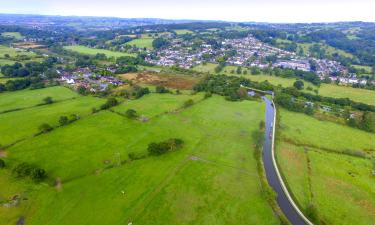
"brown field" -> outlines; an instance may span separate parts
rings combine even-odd
[[[120,75],[121,78],[126,80],[130,80],[136,83],[143,84],[155,85],[159,85],[175,89],[181,89],[185,90],[188,89],[192,89],[195,84],[197,83],[197,78],[185,77],[182,75],[157,74],[156,73],[146,72],[142,72],[140,73],[131,73]]]
[[[21,43],[15,43],[14,46],[18,48],[27,49],[36,49],[43,48],[46,46],[38,44],[31,42],[23,42]]]

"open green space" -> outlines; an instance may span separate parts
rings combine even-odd
[[[2,134],[0,137],[0,146],[6,146],[20,140],[31,137],[39,132],[39,126],[44,123],[47,123],[52,126],[55,127],[59,125],[59,120],[60,116],[65,116],[69,117],[70,115],[75,114],[81,118],[86,116],[91,113],[93,107],[99,108],[104,102],[104,99],[100,99],[91,97],[78,97],[78,98],[70,100],[58,102],[53,104],[45,105],[7,113],[0,114],[0,133]]]
[[[177,29],[179,30],[174,30],[178,36],[179,35],[190,34],[195,33],[193,31],[185,29]]]
[[[342,86],[331,84],[322,84],[320,88],[319,89],[319,95],[337,98],[348,98],[354,101],[358,102],[367,103],[365,104],[375,105],[375,91],[365,89],[348,87],[349,86]]]
[[[0,34],[2,35],[1,36],[14,38],[19,40],[25,38],[18,32],[4,32]]]
[[[0,57],[3,58],[4,58],[4,55],[7,54],[11,57],[15,57],[21,55],[32,57],[37,55],[35,53],[20,49],[12,48],[6,46],[0,45]]]
[[[154,39],[152,38],[141,38],[139,39],[134,39],[129,42],[125,43],[128,45],[132,45],[131,46],[135,45],[138,48],[142,48],[153,49],[153,45],[152,44]]]
[[[375,182],[370,173],[373,169],[373,165],[370,160],[341,154],[331,153],[319,149],[304,147],[300,147],[284,142],[278,142],[277,153],[278,161],[289,188],[300,206],[304,211],[308,211],[309,205],[313,204],[316,209],[319,219],[326,224],[371,224],[375,218],[375,197],[374,199],[375,192],[374,188]],[[354,213],[355,217],[351,216]]]
[[[129,109],[133,109],[137,111],[138,115],[143,117],[150,118],[166,113],[171,113],[175,112],[183,107],[184,102],[190,99],[196,102],[203,99],[203,94],[199,93],[194,95],[184,94],[177,95],[175,94],[159,94],[153,93],[155,94],[149,94],[137,100],[131,100],[125,101],[118,106],[114,107],[112,110],[125,115],[125,112]]]
[[[280,137],[285,140],[298,145],[300,144],[313,146],[317,148],[321,148],[339,152],[344,152],[347,150],[359,151],[374,155],[375,153],[375,135],[364,131],[347,126],[325,121],[321,121],[315,118],[304,115],[304,114],[281,110],[281,118],[280,125],[282,131]]]
[[[326,44],[319,43],[319,44],[326,52],[326,54],[332,56],[333,54],[337,54],[342,56],[344,57],[353,58],[354,56],[350,53],[344,51],[340,49],[335,48]],[[310,47],[314,45],[314,43],[297,43],[299,49],[302,49],[303,52],[306,56],[309,52]]]
[[[79,96],[78,94],[67,88],[59,86],[54,86],[56,87],[51,87],[47,88],[32,90],[24,90],[13,92],[6,92],[0,94],[0,112],[25,108],[35,106],[43,103],[43,99],[47,97],[51,97],[55,101],[59,101],[74,98]]]
[[[7,162],[9,167],[19,162],[28,162],[46,169],[50,179],[60,178],[61,182],[57,187],[27,183],[26,187],[14,185],[11,178],[3,180],[14,189],[7,192],[3,199],[20,192],[29,198],[23,202],[17,207],[8,209],[0,208],[0,215],[5,217],[6,224],[13,224],[20,215],[24,216],[28,224],[70,224],[72,220],[77,224],[157,224],[280,224],[263,195],[253,154],[252,132],[258,129],[258,125],[264,116],[264,104],[255,101],[229,102],[218,96],[214,96],[175,113],[164,114],[145,123],[129,119],[109,111],[104,111],[85,117],[74,123],[58,128],[51,132],[19,143],[7,150]],[[181,138],[185,143],[183,149],[160,156],[152,156],[129,162],[127,153],[146,154],[148,143],[162,141],[171,138]],[[173,95],[164,98],[167,103],[155,102],[151,93],[150,98],[134,100],[133,107],[142,110],[143,105],[150,104],[168,111],[172,111],[183,96]],[[173,96],[179,100],[172,101]]]
[[[64,46],[64,49],[76,52],[83,54],[91,55],[95,55],[99,53],[101,54],[105,54],[108,57],[112,57],[131,56],[135,56],[135,54],[120,52],[112,51],[104,49],[89,48],[89,47],[78,45],[74,45],[72,46]]]

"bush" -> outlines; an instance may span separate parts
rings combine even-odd
[[[157,86],[155,90],[157,94],[158,93],[169,93],[169,90],[163,86]]]
[[[12,172],[14,176],[18,178],[29,177],[34,181],[36,182],[44,180],[47,176],[45,170],[31,165],[27,163],[20,163],[13,168]]]
[[[118,103],[117,99],[113,97],[109,98],[108,98],[106,103],[105,103],[101,106],[101,110],[105,110],[117,105]]]
[[[133,109],[128,109],[125,114],[127,118],[132,119],[137,118],[138,117],[137,112]]]
[[[46,173],[44,169],[37,168],[33,168],[31,172],[31,179],[37,182],[40,181],[44,180],[46,177]]]
[[[43,133],[45,133],[49,132],[53,130],[53,127],[46,123],[43,124],[39,126],[39,131]]]
[[[52,97],[47,97],[43,99],[43,102],[46,104],[52,104],[53,102],[53,101]]]
[[[176,139],[170,139],[166,141],[157,143],[154,142],[149,144],[148,147],[148,151],[150,155],[161,155],[166,153],[169,151],[174,151],[179,149],[182,148],[184,142],[180,139]]]
[[[212,93],[210,92],[206,92],[204,96],[205,99],[212,97]]]
[[[60,116],[59,123],[62,127],[63,126],[69,124],[69,120],[67,116]]]
[[[5,161],[2,159],[0,159],[0,169],[5,167]]]
[[[193,105],[194,105],[194,101],[192,99],[188,99],[190,100],[185,101],[183,105],[184,108],[187,108]]]

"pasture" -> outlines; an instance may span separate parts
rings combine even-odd
[[[4,32],[0,34],[2,35],[0,36],[6,37],[10,37],[15,39],[20,40],[24,38],[24,36],[23,36],[18,32]]]
[[[191,34],[194,33],[193,31],[185,29],[177,29],[179,30],[174,30],[174,33],[175,31],[177,35]]]
[[[225,224],[229,223],[244,224],[280,224],[262,193],[253,152],[251,133],[258,128],[258,124],[264,118],[264,105],[259,102],[229,102],[218,96],[213,96],[188,108],[172,113],[164,114],[145,123],[127,118],[109,111],[104,111],[87,116],[76,122],[56,129],[49,133],[35,137],[19,143],[8,149],[6,160],[10,168],[15,162],[28,162],[46,169],[51,181],[58,177],[62,180],[58,187],[47,185],[36,185],[29,182],[26,186],[14,184],[14,188],[8,191],[3,198],[7,198],[17,193],[24,193],[29,198],[15,208],[6,209],[0,208],[0,215],[5,217],[6,224],[15,223],[19,215],[23,215],[28,224],[69,224],[72,220],[77,224],[146,224]],[[153,109],[143,108],[148,103],[160,112],[173,111],[188,96],[151,94],[133,102],[124,102],[122,107],[130,104],[141,112],[152,113]],[[184,139],[185,144],[181,150],[160,156],[147,156],[147,146],[149,142],[165,140],[172,137]],[[128,152],[146,156],[138,160],[129,161]],[[13,185],[13,180],[9,178],[4,181]],[[155,102],[156,95],[162,99]]]
[[[81,54],[91,55],[95,55],[99,53],[101,54],[105,54],[108,57],[115,57],[115,58],[123,56],[135,56],[135,54],[127,53],[123,52],[109,51],[111,50],[101,49],[91,48],[84,46],[78,45],[74,45],[72,46],[64,46],[64,49],[71,51],[77,52]]]
[[[59,126],[59,120],[60,116],[65,116],[69,117],[70,115],[75,114],[81,118],[85,117],[91,113],[93,107],[99,108],[104,102],[104,99],[89,97],[77,97],[79,98],[59,102],[52,104],[40,106],[12,112],[0,114],[0,133],[2,134],[0,137],[0,146],[6,146],[20,140],[31,137],[39,132],[38,128],[42,123],[47,123],[53,127]]]
[[[374,169],[370,160],[341,154],[331,153],[318,149],[306,147],[300,147],[284,142],[278,142],[277,153],[277,158],[283,174],[293,195],[303,210],[307,211],[308,205],[313,204],[316,208],[320,220],[327,224],[372,224],[375,218],[375,207],[374,188],[375,182],[369,171]],[[357,216],[351,216],[352,214]]]
[[[138,48],[142,48],[153,49],[153,45],[152,44],[154,39],[152,38],[141,38],[139,39],[134,39],[129,42],[126,43],[126,45],[136,46]]]
[[[55,101],[60,101],[73,98],[78,97],[78,94],[74,92],[67,88],[59,86],[54,86],[56,87],[51,87],[47,88],[32,90],[24,90],[13,92],[6,92],[0,94],[0,112],[2,112],[11,110],[15,110],[35,106],[43,103],[43,99],[47,97],[51,97]]]

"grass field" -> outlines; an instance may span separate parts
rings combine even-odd
[[[1,36],[7,37],[11,37],[19,40],[25,38],[18,32],[4,32],[0,34],[2,35]]]
[[[112,112],[106,111],[91,115],[69,125],[55,129],[50,133],[33,138],[15,145],[7,150],[7,165],[25,161],[45,168],[52,179],[60,176],[62,184],[57,188],[46,185],[34,185],[30,183],[15,183],[9,175],[0,173],[9,189],[1,198],[6,199],[18,192],[29,197],[16,208],[0,208],[0,215],[8,225],[15,223],[20,215],[24,216],[28,224],[72,224],[116,224],[186,224],[280,224],[262,193],[253,152],[251,133],[258,128],[258,123],[264,118],[264,104],[257,102],[229,102],[218,96],[214,96],[177,113],[164,114],[145,123],[128,119]],[[171,137],[182,138],[185,143],[183,149],[157,157],[149,157],[119,165],[118,162],[126,160],[130,151],[145,155],[148,142],[166,140]],[[145,105],[151,104],[161,112],[173,110],[185,96],[171,95],[155,102],[152,94],[130,103],[141,111]],[[145,108],[146,112],[153,111]]]
[[[185,29],[177,29],[179,30],[174,30],[178,36],[179,35],[190,34],[195,33],[193,31]]]
[[[325,49],[327,55],[332,55],[335,53],[336,53],[344,57],[353,58],[354,56],[350,53],[344,51],[340,49],[335,48],[326,44],[320,44],[323,49]],[[298,43],[298,48],[303,50],[304,54],[306,54],[306,56],[309,52],[309,48],[314,44],[310,43]]]
[[[203,99],[203,94],[197,94],[193,95],[185,94],[178,95],[172,94],[150,94],[145,96],[138,100],[129,100],[124,102],[120,105],[113,108],[114,111],[120,113],[125,114],[126,110],[131,109],[136,110],[139,115],[147,118],[151,118],[160,115],[164,113],[173,112],[183,107],[183,103],[188,100],[191,99],[196,102]]]
[[[86,116],[91,113],[93,107],[99,108],[105,101],[102,99],[87,97],[81,97],[74,99],[60,102],[48,105],[30,108],[23,110],[0,114],[0,133],[3,133],[0,137],[0,145],[5,146],[20,140],[31,137],[39,132],[38,127],[45,122],[54,127],[59,125],[58,121],[61,116],[69,116],[72,114],[76,114],[81,118]]]
[[[357,88],[348,87],[344,86],[340,86],[331,84],[322,84],[320,88],[319,89],[319,94],[323,96],[326,96],[338,98],[349,98],[353,100],[354,101],[361,102],[372,105],[375,105],[375,91]]]
[[[117,52],[103,49],[99,49],[91,48],[79,45],[75,45],[73,46],[64,46],[64,49],[77,52],[83,54],[91,55],[95,55],[99,53],[104,54],[108,57],[113,57],[130,56],[136,56],[133,54],[121,52]]]
[[[364,70],[367,74],[372,73],[372,68],[370,66],[360,65],[353,65],[353,67],[360,70]]]
[[[139,39],[134,39],[129,42],[125,43],[128,45],[132,45],[131,46],[135,45],[138,48],[142,48],[153,49],[153,48],[152,44],[154,39],[152,38],[141,38]]]
[[[340,154],[333,152],[327,150],[330,149],[340,152],[346,149],[354,149],[358,150],[371,149],[375,152],[375,146],[374,135],[357,130],[327,122],[322,122],[302,114],[293,113],[281,110],[281,127],[278,129],[281,134],[277,142],[277,156],[282,172],[286,179],[289,187],[302,209],[306,210],[311,203],[315,206],[320,219],[326,224],[373,224],[375,217],[375,181],[370,172],[374,170],[373,162],[369,159],[361,158],[345,154]],[[291,139],[298,143],[298,146],[289,140]]]
[[[0,93],[0,112],[17,109],[31,107],[43,103],[43,99],[49,96],[55,101],[59,101],[73,98],[78,96],[78,94],[74,92],[67,88],[59,86],[55,86],[57,87],[52,87],[48,88],[32,90],[24,90],[13,92]]]
[[[293,142],[296,144],[301,144],[312,145],[318,148],[328,149],[339,152],[347,150],[366,151],[370,154],[375,155],[375,135],[361,130],[352,128],[347,126],[325,121],[320,121],[312,117],[305,116],[304,114],[291,112],[282,110],[281,113],[282,138]]]

